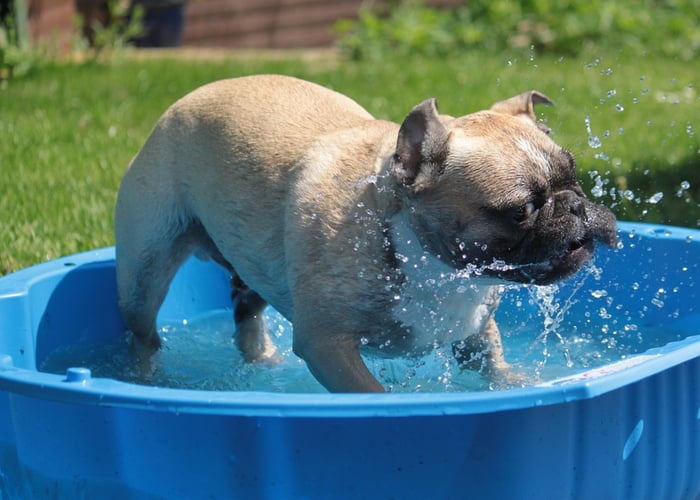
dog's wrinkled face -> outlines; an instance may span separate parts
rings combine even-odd
[[[404,190],[406,200],[411,206],[411,221],[425,249],[457,269],[466,269],[512,281],[539,284],[547,284],[570,275],[580,269],[592,256],[596,241],[612,246],[616,241],[616,219],[608,209],[590,202],[585,196],[577,180],[574,157],[548,137],[546,126],[536,123],[533,104],[550,102],[538,92],[529,92],[494,105],[492,109],[455,119],[438,115],[434,99],[426,101],[413,109],[402,125],[391,171]]]

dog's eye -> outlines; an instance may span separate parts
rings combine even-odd
[[[524,205],[514,210],[513,215],[514,220],[519,223],[524,221],[528,219],[533,215],[537,208],[534,202],[529,202]]]

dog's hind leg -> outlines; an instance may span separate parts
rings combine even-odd
[[[128,245],[120,245],[120,239],[117,235],[117,251],[116,266],[119,303],[123,319],[129,330],[133,333],[135,342],[134,347],[138,354],[148,355],[160,347],[160,340],[156,328],[156,317],[168,291],[172,279],[182,264],[195,248],[190,237],[184,229],[166,238],[154,238],[152,234],[148,238],[141,235],[131,235]]]
[[[231,275],[232,298],[235,302],[234,313],[234,320],[236,327],[235,342],[245,361],[250,363],[275,360],[276,349],[267,332],[263,313],[268,304],[262,297],[244,283],[230,263],[226,260],[202,226],[199,239],[199,248],[207,256],[229,271]]]
[[[236,326],[236,344],[246,362],[256,362],[275,360],[276,349],[266,329],[263,313],[268,304],[261,296],[247,286],[234,272],[232,280],[233,295],[237,298],[234,314],[234,319]]]
[[[161,194],[157,196],[157,189],[146,182],[136,169],[127,172],[122,183],[115,210],[116,275],[119,306],[126,326],[133,334],[133,347],[138,357],[146,359],[161,346],[156,327],[157,313],[168,291],[170,283],[176,272],[197,245],[199,223],[191,218]],[[143,193],[143,185],[147,185],[149,192]]]

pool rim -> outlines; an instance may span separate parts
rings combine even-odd
[[[176,413],[279,417],[356,417],[360,418],[450,415],[461,415],[505,411],[564,403],[596,397],[649,377],[700,356],[700,336],[694,335],[612,364],[575,375],[533,386],[503,390],[455,393],[320,394],[263,392],[255,391],[212,391],[144,386],[86,375],[57,375],[14,367],[11,355],[0,353],[0,390],[15,395],[71,404],[117,407]],[[33,284],[43,279],[65,275],[73,268],[87,264],[109,264],[114,258],[114,247],[105,247],[60,258],[29,267],[0,278],[0,299],[19,298],[27,294]],[[644,238],[662,238],[700,243],[700,230],[656,224],[619,222],[618,233],[631,234]]]

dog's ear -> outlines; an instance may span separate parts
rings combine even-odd
[[[500,113],[508,114],[516,116],[529,118],[539,128],[548,134],[552,131],[543,124],[538,122],[534,110],[534,106],[538,104],[553,105],[553,102],[545,95],[535,90],[531,90],[505,100],[495,103],[490,110]]]
[[[448,131],[439,118],[436,99],[430,98],[415,106],[402,123],[399,131],[395,155],[392,160],[391,172],[405,186],[413,185],[418,177],[425,175],[427,180],[438,174],[447,154],[447,147]]]

